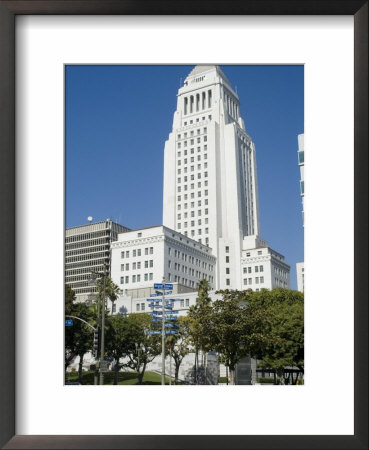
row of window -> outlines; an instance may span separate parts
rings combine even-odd
[[[103,267],[102,266],[100,270],[100,266],[107,262],[105,258],[101,259],[102,258],[84,262],[72,263],[66,264],[65,267],[66,273],[70,274],[87,273],[91,273],[92,269],[95,272],[103,271]]]
[[[275,282],[276,286],[281,287],[285,287],[285,288],[287,287],[287,283],[286,282],[281,280],[277,278],[275,278]]]
[[[195,202],[191,202],[190,205],[190,209],[195,208]],[[184,203],[183,205],[183,209],[188,209],[188,203]],[[204,201],[204,205],[207,206],[208,206],[208,199],[205,199]],[[208,208],[205,208],[204,210],[204,214],[207,215],[208,215]],[[178,204],[177,207],[178,210],[181,211],[181,204]],[[200,207],[202,206],[201,201],[200,199],[198,202],[198,206]],[[198,215],[200,216],[202,215],[201,210],[198,210]],[[191,217],[193,217],[192,215]]]
[[[81,249],[87,247],[87,248],[97,246],[106,245],[104,246],[109,246],[110,242],[110,240],[105,237],[97,239],[91,239],[91,240],[74,243],[66,243],[65,247],[66,251],[71,251],[74,249]]]
[[[177,149],[185,148],[189,146],[194,146],[195,144],[195,139],[191,139],[188,141],[186,140],[182,142],[178,142],[177,145]],[[197,137],[196,140],[196,144],[200,144],[201,142],[201,137]],[[202,138],[202,140],[203,142],[207,142],[207,137],[205,134]]]
[[[141,282],[141,274],[136,274],[138,275],[132,275],[131,278],[131,283]],[[129,284],[130,282],[130,276],[121,276],[120,279],[120,284]],[[153,273],[145,273],[143,276],[143,280],[145,281],[149,281],[153,280]]]
[[[181,259],[186,262],[188,261],[190,263],[195,265],[199,267],[207,268],[207,266],[209,266],[209,270],[213,270],[213,265],[207,263],[191,255],[188,255],[184,252],[179,251],[181,250],[174,249],[174,253],[171,247],[168,247],[168,255],[172,255],[176,258]]]
[[[174,265],[172,265],[172,263],[169,259],[168,263],[168,267],[169,269],[173,269],[178,272],[182,271],[181,272],[187,275],[187,274],[194,277],[199,278],[200,278],[201,274],[201,272],[193,268],[182,265],[178,263],[174,263]],[[208,265],[209,267],[209,271],[212,271],[212,265],[203,262],[201,267],[205,270],[208,270]]]
[[[264,270],[263,264],[259,266],[255,266],[254,268],[254,272],[263,272]],[[252,266],[248,266],[250,267],[243,267],[243,273],[252,273]]]
[[[262,250],[258,250],[257,253],[257,255],[262,255],[263,251],[262,253]],[[248,251],[246,254],[246,257],[250,257],[251,255],[250,251],[249,253]]]
[[[194,122],[194,120],[190,120],[188,121],[190,122],[184,121],[183,126],[187,126],[189,122],[189,125],[192,125]],[[199,123],[200,119],[200,118],[196,118],[196,119],[195,123]],[[212,115],[208,115],[208,119],[211,120],[212,120]],[[206,119],[206,118],[204,115],[201,119],[203,121],[207,120]]]
[[[193,240],[195,237],[195,230],[191,229],[189,234],[188,231],[183,231],[183,234],[186,236],[190,235],[190,236]],[[206,237],[204,243],[204,245],[208,246],[209,244],[209,239],[210,238]],[[203,238],[200,238],[196,240],[199,244],[203,244],[202,239]]]
[[[151,255],[155,252],[154,251],[153,247],[146,247],[148,248],[144,248],[144,255]],[[132,257],[138,257],[142,255],[141,249],[134,249],[136,250],[132,250]],[[130,251],[129,250],[125,251],[122,251],[121,253],[121,257],[122,259],[131,257],[130,256]]]
[[[71,236],[66,237],[66,243],[82,241],[84,241],[101,237],[108,237],[109,239],[110,234],[110,230],[105,230],[101,231],[98,231]]]
[[[259,284],[263,284],[264,282],[264,277],[262,276],[258,277],[255,277],[254,282],[253,284],[252,278],[244,278],[243,280],[243,284],[246,285]]]
[[[85,261],[94,259],[103,258],[108,259],[109,257],[109,252],[107,251],[101,251],[103,252],[90,253],[86,255],[85,255],[66,257],[66,264],[69,264],[74,262]]]
[[[287,272],[283,270],[278,267],[275,266],[274,268],[274,272],[282,278],[288,279],[286,278],[288,278],[288,274]]]
[[[187,156],[188,154],[188,149],[184,150],[183,154],[185,158],[183,160],[183,164],[187,164],[188,160]],[[196,161],[200,162],[202,161],[201,157],[202,155],[200,154],[197,155]],[[195,156],[191,156],[189,161],[190,163],[194,163],[195,161]],[[203,155],[203,159],[206,160],[208,159],[208,155],[209,154],[205,153]],[[181,158],[182,154],[181,151],[178,151],[177,153],[177,157],[180,158]],[[194,153],[194,148],[191,148],[190,151],[191,155],[195,154]],[[198,154],[200,151],[201,151],[201,147],[197,147]],[[204,146],[204,150],[205,152],[207,151],[207,147],[205,144]],[[207,164],[206,161],[205,164]]]
[[[180,277],[179,275],[174,275],[170,273],[168,273],[168,281],[177,282],[187,286],[193,287],[193,288],[197,286],[195,286],[195,282],[194,280],[190,280],[184,277]],[[214,281],[214,277],[205,273],[201,273],[199,270],[197,278],[198,280],[205,279],[211,283],[215,282]]]
[[[189,133],[185,131],[183,135],[179,134],[177,136],[177,140],[186,139],[190,136],[191,137],[193,137],[196,130],[196,134],[199,135],[201,134],[201,128],[199,128],[195,130],[191,130]],[[207,133],[207,129],[205,126],[202,131],[205,135]],[[204,117],[203,119],[205,119]]]
[[[144,266],[144,268],[152,268],[153,266],[153,260],[145,260],[144,262],[143,260]],[[137,270],[141,269],[141,261],[137,261],[139,262],[133,262],[132,265],[132,270]],[[129,271],[130,269],[130,263],[124,263],[126,264],[121,264],[121,271]]]
[[[108,245],[92,246],[85,248],[79,248],[72,250],[66,249],[66,257],[74,256],[83,254],[87,254],[97,252],[101,252],[110,251],[109,248],[110,248],[109,243]]]

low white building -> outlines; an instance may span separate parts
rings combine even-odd
[[[243,250],[241,260],[242,282],[242,289],[250,289],[258,291],[264,288],[271,289],[278,287],[286,288],[290,288],[290,267],[285,261],[283,256],[269,247],[268,243],[254,236],[249,236],[244,238],[243,246],[245,250]]]
[[[214,288],[216,259],[212,254],[211,248],[168,228],[164,226],[155,226],[118,234],[118,240],[111,245],[111,278],[120,288],[124,295],[138,298],[148,296],[152,291],[154,283],[161,283],[164,276],[166,282],[175,284],[175,293],[196,291],[199,280],[205,279],[209,282],[210,288]]]

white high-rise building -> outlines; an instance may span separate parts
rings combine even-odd
[[[240,115],[240,102],[237,94],[220,68],[214,65],[199,65],[194,68],[185,80],[177,95],[177,109],[174,114],[173,128],[165,145],[164,164],[163,225],[175,230],[212,248],[213,254],[217,259],[215,283],[217,289],[245,289],[241,258],[245,259],[250,248],[262,247],[269,248],[268,244],[260,238],[257,180],[255,145],[246,131],[244,122]],[[282,259],[277,262],[288,274],[285,287],[289,287],[289,267]],[[274,257],[268,259],[268,273],[274,273]],[[260,287],[270,288],[274,287],[273,283],[265,282]]]

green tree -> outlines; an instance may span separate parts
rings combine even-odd
[[[106,333],[105,340],[105,348],[107,356],[113,357],[115,361],[114,370],[114,385],[118,385],[118,374],[123,365],[123,363],[119,360],[127,355],[129,347],[128,343],[130,338],[130,326],[128,318],[124,316],[118,314],[110,317],[109,321],[110,325]]]
[[[117,383],[119,370],[123,367],[127,367],[137,372],[138,376],[138,384],[142,384],[143,377],[148,363],[152,361],[161,351],[160,340],[155,336],[151,336],[146,334],[152,327],[151,318],[148,314],[142,313],[137,314],[133,313],[126,317],[118,315],[109,317],[110,325],[106,335],[106,350],[107,354],[115,359],[115,384]],[[124,361],[120,361],[123,357]]]
[[[81,383],[82,381],[82,370],[84,354],[91,350],[93,341],[93,330],[83,322],[77,319],[73,318],[73,325],[65,327],[65,370],[71,362],[76,356],[80,356],[79,369],[79,377]],[[75,303],[76,299],[74,291],[69,286],[65,286],[65,312],[66,316],[74,316],[87,322],[92,323],[94,318],[91,310],[84,303]]]
[[[112,280],[109,276],[105,275],[104,275],[96,281],[96,286],[98,294],[98,298],[100,301],[103,297],[104,298],[106,302],[106,299],[109,298],[113,304],[119,297],[120,293],[120,289]]]
[[[188,323],[189,333],[193,344],[195,348],[195,382],[197,385],[198,379],[198,369],[199,365],[198,360],[198,351],[201,350],[204,358],[203,364],[206,369],[206,353],[212,349],[211,330],[212,325],[211,320],[211,310],[212,312],[211,301],[209,294],[210,286],[207,280],[203,278],[198,285],[198,295],[196,300],[196,304],[190,307],[188,314],[189,319]]]
[[[235,368],[240,359],[248,355],[249,351],[245,341],[246,315],[245,303],[248,295],[247,291],[243,292],[237,291],[226,290],[217,292],[222,294],[223,298],[213,302],[210,320],[212,325],[211,330],[211,335],[210,339],[213,344],[214,349],[221,354],[225,365],[229,368],[231,384],[235,384]]]
[[[253,355],[259,359],[259,366],[265,368],[273,369],[277,375],[278,383],[285,384],[285,367],[290,366],[297,366],[302,373],[304,370],[304,297],[302,293],[293,290],[277,288],[272,290],[263,290],[259,292],[253,292],[248,301],[247,310],[250,325],[246,339],[248,339],[249,347]]]
[[[155,357],[161,353],[161,339],[155,335],[147,335],[147,332],[153,329],[150,315],[146,313],[141,313],[137,314],[131,314],[128,318],[130,326],[130,334],[129,345],[127,354],[128,360],[125,365],[138,373],[138,384],[142,384],[142,380],[148,363],[152,361]]]
[[[188,337],[189,339],[189,331],[190,319],[187,317],[179,317],[177,321],[179,328],[177,329],[178,333],[175,335],[169,335],[166,339],[166,347],[168,355],[173,358],[175,366],[175,378],[174,383],[177,385],[180,366],[184,358],[190,351]]]

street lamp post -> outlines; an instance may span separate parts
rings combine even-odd
[[[98,274],[94,272],[91,272],[91,276],[88,280],[88,284],[92,286],[93,284],[95,287],[96,279]],[[95,364],[94,375],[94,385],[98,385],[98,369],[97,364]],[[99,321],[99,301],[98,299],[97,306],[97,314],[96,327],[97,333],[100,326]],[[92,298],[93,296],[92,291],[91,293],[86,301],[86,305],[89,306],[92,304]],[[95,361],[98,357],[98,351],[99,349],[97,348]]]
[[[100,351],[100,367],[99,372],[100,370],[99,384],[102,385],[104,384],[104,372],[102,372],[102,362],[104,365],[105,341],[105,313],[106,291],[106,264],[104,264],[104,271],[102,275],[103,277],[103,292],[101,298],[98,297],[97,307],[98,307],[97,313],[97,317],[98,327],[100,327],[101,332]],[[98,276],[102,277],[100,273],[95,272],[91,271],[91,279],[94,283],[97,277]],[[97,384],[97,373],[95,370],[94,384]],[[100,311],[101,313],[101,325],[100,322]]]
[[[101,306],[101,343],[100,364],[100,385],[104,385],[104,373],[102,370],[101,364],[104,360],[105,348],[105,316],[106,288],[106,266],[104,263],[103,284],[103,293],[101,301],[102,305]]]

